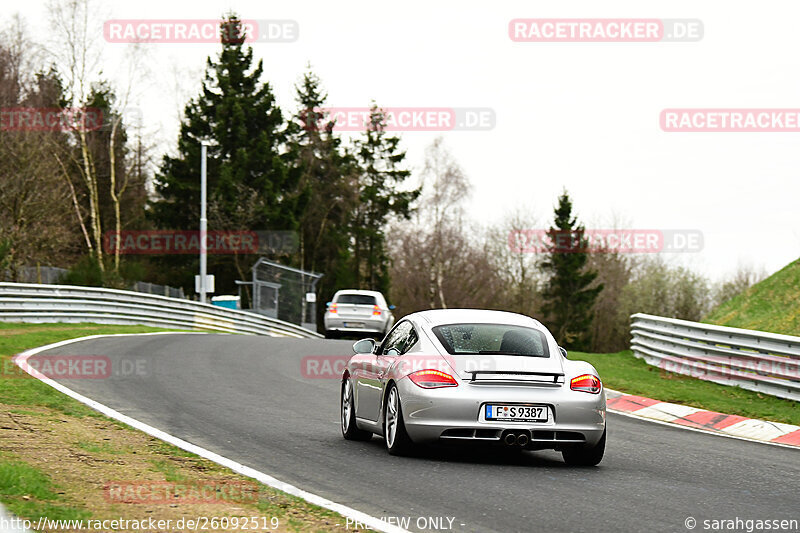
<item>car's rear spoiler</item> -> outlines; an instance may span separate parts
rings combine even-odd
[[[546,372],[514,371],[471,370],[465,371],[472,375],[469,383],[508,382],[527,383],[541,385],[560,385],[564,383],[564,373]],[[482,375],[497,376],[501,379],[478,379]],[[547,379],[535,379],[536,378],[549,378]],[[525,376],[534,378],[534,379],[526,378]],[[514,376],[520,376],[515,378]]]

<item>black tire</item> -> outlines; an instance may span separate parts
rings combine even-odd
[[[357,427],[355,417],[355,410],[353,402],[353,390],[351,381],[348,377],[342,384],[340,398],[340,408],[341,428],[343,437],[347,440],[366,441],[372,438],[372,432],[362,430]],[[349,409],[346,410],[346,399],[349,403]]]
[[[410,454],[414,447],[413,443],[406,430],[403,418],[401,400],[396,386],[392,384],[387,392],[384,408],[384,442],[389,454],[395,456],[402,456]]]
[[[566,464],[573,466],[595,466],[600,463],[604,455],[606,440],[606,430],[604,430],[602,437],[594,447],[581,447],[562,450],[562,456]]]
[[[325,333],[325,338],[328,339],[336,339],[337,337],[338,336],[336,331],[334,330],[326,330]]]

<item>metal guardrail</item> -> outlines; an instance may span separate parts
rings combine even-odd
[[[123,290],[62,285],[51,285],[8,283],[0,283],[0,321],[9,322],[47,323],[60,322],[72,323],[91,322],[103,324],[138,325],[248,334],[312,338],[321,337],[318,333],[284,321],[255,314],[187,300]]]
[[[633,314],[631,327],[632,337],[631,348],[635,356],[643,359],[648,363],[668,371],[789,399],[800,401],[800,337],[706,324],[643,314]]]

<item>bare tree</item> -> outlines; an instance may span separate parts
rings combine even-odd
[[[591,349],[595,352],[613,352],[622,350],[628,347],[629,335],[629,321],[627,316],[621,316],[618,311],[623,290],[630,282],[635,268],[638,263],[637,257],[629,253],[624,253],[597,242],[592,249],[587,262],[588,267],[599,274],[594,284],[602,284],[603,288],[595,301],[592,326]],[[625,231],[631,224],[616,214],[612,214],[609,221],[599,220],[593,223],[594,227],[614,231]]]
[[[509,213],[501,223],[489,230],[492,247],[491,257],[495,268],[503,283],[502,300],[508,310],[535,317],[539,316],[541,303],[540,298],[542,275],[539,263],[541,256],[533,251],[517,246],[517,236],[540,227],[536,216],[520,207]]]
[[[645,313],[674,318],[698,321],[708,312],[711,302],[711,295],[708,281],[700,275],[682,266],[671,266],[662,256],[646,257],[634,268],[631,281],[623,289],[619,299],[618,313],[627,326],[631,313]]]
[[[764,269],[758,270],[749,265],[740,264],[735,273],[719,283],[715,287],[713,299],[715,307],[744,292],[752,286],[766,278],[767,274]]]
[[[51,16],[51,25],[56,42],[51,53],[64,77],[70,107],[74,110],[81,110],[87,101],[92,80],[99,74],[100,54],[97,44],[98,35],[102,35],[100,25],[96,19],[97,10],[91,0],[52,0],[47,7]],[[96,260],[100,269],[104,270],[102,242],[102,220],[100,216],[99,195],[97,173],[88,142],[86,125],[89,121],[89,116],[83,111],[77,111],[74,115],[73,131],[80,155],[76,162],[87,194],[89,225],[91,238],[87,244],[90,253]],[[73,179],[68,174],[66,179]]]
[[[69,258],[71,251],[80,244],[75,238],[75,234],[65,231],[71,217],[69,189],[61,178],[60,166],[51,148],[58,145],[63,150],[66,143],[65,134],[55,131],[31,131],[26,128],[11,128],[0,135],[0,238],[3,267],[9,269],[10,279],[16,280],[19,267]],[[16,17],[10,26],[0,33],[0,107],[49,107],[56,104],[60,96],[57,80],[44,72],[34,77],[33,60],[38,52],[27,36],[23,22]]]
[[[445,239],[453,239],[453,230],[463,226],[463,208],[461,204],[470,194],[471,186],[461,168],[444,145],[442,137],[437,137],[426,150],[426,161],[422,172],[423,188],[428,186],[428,194],[422,199],[417,215],[419,222],[431,228],[429,250],[431,263],[429,291],[430,308],[438,307],[448,308],[443,288],[445,271],[451,258],[446,255]]]
[[[4,135],[0,147],[0,159],[3,163],[0,167],[0,239],[12,242],[7,259],[12,271],[12,279],[16,278],[16,267],[27,265],[68,257],[70,248],[74,243],[73,234],[62,230],[71,218],[69,191],[60,177],[60,170],[56,160],[47,152],[42,132],[29,132],[20,131]]]
[[[443,244],[439,252],[446,258],[440,284],[435,285],[434,308],[439,308],[439,295],[450,308],[505,308],[501,296],[502,282],[495,267],[491,261],[490,247],[478,228],[449,226],[441,232]],[[394,227],[390,233],[390,249],[393,257],[391,299],[404,314],[410,312],[431,308],[431,270],[435,269],[433,262],[432,240],[429,234],[419,231],[420,227],[410,224]]]
[[[146,72],[145,52],[140,43],[134,43],[126,49],[126,60],[122,63],[127,66],[127,72],[124,78],[126,84],[117,99],[119,109],[113,111],[109,110],[111,122],[111,130],[108,148],[110,176],[109,191],[114,211],[114,226],[115,242],[119,243],[122,224],[120,202],[130,183],[130,174],[125,172],[121,179],[118,179],[116,160],[118,132],[120,128],[125,114],[131,101],[135,82]],[[114,251],[114,269],[118,274],[120,261],[120,246],[115,246]]]
[[[429,308],[468,307],[496,308],[503,305],[498,297],[502,284],[492,259],[491,241],[483,231],[465,221],[463,202],[468,197],[471,186],[460,167],[445,147],[441,139],[437,139],[426,151],[426,162],[422,173],[423,189],[418,208],[410,220],[396,222],[388,234],[390,251],[393,258],[391,299],[405,313]]]
[[[28,37],[28,31],[26,23],[19,14],[14,14],[7,26],[0,30],[0,41],[3,45],[3,52],[0,58],[0,71],[2,78],[2,90],[0,90],[0,102],[4,105],[15,105],[21,101],[26,91],[30,91],[34,82],[32,73],[36,71],[42,55],[42,49]]]

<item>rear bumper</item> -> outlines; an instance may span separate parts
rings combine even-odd
[[[422,389],[402,378],[398,383],[403,408],[404,422],[409,435],[413,441],[423,443],[452,443],[465,442],[502,443],[502,439],[508,432],[525,433],[530,442],[527,447],[534,449],[558,449],[573,446],[593,446],[599,441],[605,430],[606,411],[605,392],[595,395],[570,390],[564,387],[552,388],[524,387],[493,387],[469,385],[463,382],[456,388]],[[515,422],[487,420],[483,416],[485,403],[533,404],[548,406],[550,419],[546,422]]]
[[[501,425],[465,424],[405,423],[410,438],[416,443],[465,444],[503,444],[505,435],[509,433],[517,435],[525,432],[528,443],[524,446],[529,449],[561,449],[578,446],[595,446],[605,431],[605,424],[568,425],[560,424],[544,427],[535,426],[531,424],[519,423]]]
[[[324,324],[326,331],[350,332],[355,333],[384,333],[386,326],[386,320],[382,318],[373,319],[371,318],[355,318],[351,319],[345,318],[331,318],[324,316]],[[352,323],[363,324],[356,326],[349,325]]]

